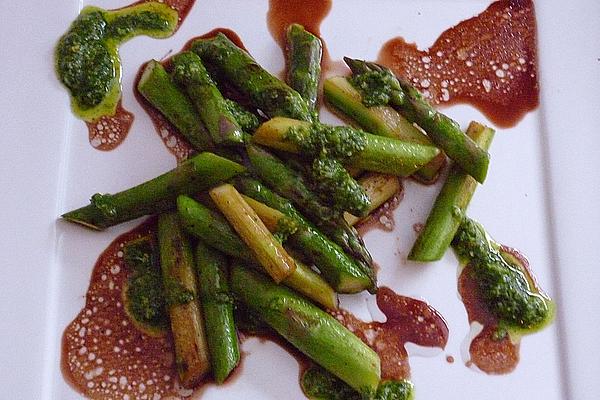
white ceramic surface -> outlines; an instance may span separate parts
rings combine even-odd
[[[543,332],[524,338],[521,347],[521,361],[516,371],[506,376],[487,376],[464,367],[464,350],[469,329],[464,308],[456,293],[456,261],[450,252],[438,263],[421,266],[405,261],[415,234],[411,225],[423,221],[438,189],[405,182],[405,198],[396,212],[397,229],[392,233],[373,231],[365,239],[381,269],[379,282],[407,295],[426,299],[446,317],[451,331],[447,349],[425,357],[419,349],[411,349],[411,364],[417,399],[597,399],[600,392],[600,350],[596,330],[600,323],[599,269],[600,177],[596,155],[600,150],[599,118],[600,100],[600,3],[594,0],[570,2],[547,0],[536,5],[539,27],[541,106],[513,128],[498,132],[491,151],[493,162],[486,184],[478,190],[468,213],[482,222],[497,240],[520,249],[528,256],[542,286],[559,302],[558,320]],[[5,65],[0,80],[0,146],[3,150],[0,173],[0,244],[4,258],[0,288],[0,399],[75,399],[79,397],[63,380],[59,366],[61,332],[82,307],[91,271],[98,254],[118,235],[136,224],[130,223],[98,234],[55,220],[60,213],[84,203],[92,192],[117,191],[161,173],[175,165],[131,91],[137,65],[179,49],[187,39],[219,26],[235,29],[258,60],[274,73],[282,70],[282,55],[266,29],[267,1],[199,0],[176,35],[163,41],[139,37],[122,46],[124,106],[137,116],[127,140],[113,152],[99,152],[89,146],[85,125],[71,116],[67,95],[54,76],[52,53],[55,42],[85,3],[63,0],[60,4],[44,2],[4,2],[0,27],[0,54]],[[398,34],[425,49],[444,29],[487,8],[489,1],[388,1],[336,1],[321,30],[334,60],[346,55],[374,59],[382,42]],[[241,376],[221,390],[210,387],[202,399],[301,399],[295,361],[275,345],[252,340],[243,345],[247,354]],[[379,314],[372,299],[361,295],[343,298],[344,304],[366,319]],[[465,126],[472,119],[487,121],[478,111],[468,106],[455,106],[445,111]],[[94,4],[110,8],[122,6],[125,2],[103,0]],[[455,364],[445,362],[446,355],[455,356]]]

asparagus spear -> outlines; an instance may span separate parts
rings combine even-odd
[[[61,218],[95,229],[99,230],[146,215],[159,213],[175,208],[175,202],[178,195],[183,194],[193,194],[207,189],[244,171],[244,167],[234,162],[211,153],[204,152],[187,160],[174,169],[166,173],[146,182],[115,194],[102,194],[98,193],[92,196],[90,205],[63,214]]]
[[[333,127],[318,123],[313,124],[284,117],[278,117],[265,122],[258,128],[253,137],[254,142],[280,150],[295,153],[305,154],[314,157],[325,152],[333,157],[345,159],[348,165],[370,171],[378,172],[401,176],[408,176],[428,163],[440,153],[436,147],[401,141],[396,139],[374,135],[348,127],[343,126]]]
[[[147,63],[138,84],[137,89],[144,97],[147,101],[164,115],[192,145],[198,151],[203,151],[212,150],[214,147],[212,140],[193,104],[180,90],[172,81],[165,69],[158,61],[152,60]]]
[[[411,84],[401,79],[397,80],[404,94],[404,99],[400,102],[391,104],[411,122],[416,123],[425,130],[433,142],[441,148],[446,154],[479,182],[484,183],[489,163],[489,154],[461,131],[458,123],[441,113],[435,110]],[[377,64],[345,58],[347,64],[355,74],[360,74],[366,71],[379,71],[393,77],[392,71]]]
[[[400,182],[396,176],[388,175],[370,173],[360,178],[359,182],[370,200],[370,206],[367,212],[370,213],[374,211],[382,205],[399,191],[401,187]],[[351,225],[358,223],[362,218],[346,213],[344,216],[345,220]]]
[[[253,266],[259,266],[258,262],[246,244],[240,239],[224,217],[186,196],[179,196],[178,201],[178,210],[185,230],[192,235],[199,238],[205,243],[225,254],[244,261]],[[317,274],[308,267],[296,260],[296,270],[282,282],[287,286],[330,309],[337,309],[337,300],[333,289]]]
[[[313,119],[310,109],[300,94],[281,81],[264,69],[245,51],[239,48],[224,35],[220,33],[213,37],[194,40],[191,49],[201,57],[203,61],[211,65],[222,77],[226,79],[237,89],[248,96],[255,106],[260,109],[269,117],[282,115],[308,121]]]
[[[181,384],[188,389],[198,384],[210,368],[209,356],[202,318],[196,292],[196,283],[192,250],[189,242],[182,230],[176,213],[160,214],[158,222],[158,235],[160,251],[161,266],[175,351],[177,368]]]
[[[475,179],[463,171],[458,165],[454,165],[450,171],[446,181],[434,204],[423,229],[419,234],[408,256],[409,260],[425,262],[434,261],[441,259],[456,233],[471,199],[477,186]],[[483,149],[488,150],[494,135],[494,130],[472,121],[466,133]]]
[[[282,163],[279,159],[260,147],[248,145],[247,152],[253,171],[264,181],[280,195],[290,199],[305,214],[326,234],[345,251],[367,266],[371,265],[372,259],[362,240],[356,231],[346,223],[342,216],[330,208],[322,204],[319,198],[308,189],[302,175]]]
[[[317,37],[304,29],[304,27],[298,24],[291,24],[287,29],[286,33],[287,43],[287,50],[286,54],[287,62],[287,83],[294,89],[306,100],[310,109],[314,111],[316,108],[319,82],[321,71],[322,45],[321,40]]]
[[[244,134],[236,119],[230,110],[229,106],[197,55],[191,52],[183,52],[173,57],[173,79],[183,87],[194,104],[204,123],[211,135],[213,140],[217,145],[222,144],[234,145],[243,143]]]
[[[364,96],[344,77],[331,77],[324,82],[323,91],[327,103],[351,119],[351,121],[370,133],[381,136],[393,138],[425,145],[432,145],[431,141],[422,130],[409,122],[390,106],[375,106],[367,107],[364,103]],[[414,176],[425,183],[433,182],[437,177],[446,160],[445,156],[441,151],[434,159],[415,172]]]
[[[233,299],[229,290],[228,279],[228,267],[226,257],[217,251],[210,248],[200,240],[196,248],[196,263],[199,292],[206,329],[206,334],[212,369],[216,382],[221,384],[238,364],[240,359],[240,353],[233,312]]]
[[[305,254],[307,258],[317,266],[325,279],[333,286],[336,291],[343,293],[350,293],[359,292],[365,289],[375,290],[375,278],[370,268],[365,268],[361,265],[353,262],[335,245],[327,240],[313,228],[295,219],[248,196],[244,196],[245,199],[269,229],[273,232],[277,231],[282,226],[294,225],[298,228],[288,236],[288,241],[292,248]]]
[[[326,313],[286,288],[274,284],[259,274],[235,264],[231,273],[231,283],[236,299],[267,323],[294,346],[323,367],[334,374],[354,388],[367,396],[372,396],[377,389],[380,378],[380,361],[377,354],[330,315]]]
[[[256,214],[254,210],[246,203],[239,192],[231,184],[224,184],[210,190],[210,196],[220,210],[252,251],[259,262],[270,276],[278,283],[288,277],[296,269],[296,264],[294,260],[285,250],[281,244],[271,235],[269,231]]]

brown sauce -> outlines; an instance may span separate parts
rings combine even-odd
[[[120,145],[125,139],[134,121],[134,115],[122,106],[120,99],[114,115],[105,115],[96,120],[86,123],[88,130],[89,143],[96,149],[104,151],[109,151],[114,149]],[[176,30],[180,27],[196,0],[164,0],[163,2],[178,12],[178,24]],[[153,0],[144,0],[122,7],[123,8]],[[155,118],[151,116],[156,127]],[[173,152],[178,151],[168,148]],[[177,144],[172,145],[177,147]]]
[[[94,121],[86,122],[88,130],[88,134],[90,145],[96,149],[103,151],[109,151],[114,149],[124,141],[134,121],[134,115],[130,112],[123,108],[121,100],[119,100],[115,113],[111,116],[105,115]]]
[[[377,352],[381,360],[382,379],[408,379],[410,375],[410,368],[408,362],[408,354],[404,345],[409,342],[422,346],[445,348],[448,338],[448,327],[442,316],[432,307],[425,302],[397,294],[387,287],[379,287],[377,294],[377,304],[387,318],[387,322],[364,322],[345,310],[339,310],[329,311],[333,316]]]
[[[363,236],[370,231],[374,229],[380,229],[387,232],[392,232],[395,227],[395,223],[394,212],[401,202],[404,196],[404,190],[401,179],[400,182],[400,189],[389,199],[362,221],[357,224],[356,228],[360,235]]]
[[[172,343],[170,336],[154,337],[141,332],[134,325],[124,310],[122,292],[129,274],[123,259],[123,247],[125,243],[146,235],[155,229],[156,221],[152,219],[137,228],[116,238],[100,256],[93,270],[84,308],[66,328],[63,334],[61,367],[66,380],[79,392],[91,399],[126,398],[134,399],[146,394],[149,399],[171,396],[178,396],[188,393],[180,388],[177,382]]]
[[[528,112],[536,108],[539,101],[539,90],[537,78],[537,46],[535,13],[532,0],[500,0],[493,3],[482,13],[443,32],[433,45],[425,51],[418,50],[415,44],[405,42],[402,38],[392,39],[383,46],[379,55],[379,62],[389,67],[397,74],[409,80],[434,104],[468,103],[480,109],[492,122],[501,127],[513,126]]]
[[[498,319],[490,313],[479,293],[477,282],[473,277],[471,265],[467,265],[461,272],[458,283],[458,290],[467,311],[469,323],[477,322],[483,325],[483,329],[472,341],[469,347],[469,351],[471,359],[467,362],[467,366],[474,365],[484,372],[490,374],[504,374],[512,372],[518,366],[520,341],[513,342],[508,335],[501,339],[495,338],[495,333],[498,326]],[[501,251],[510,255],[517,259],[524,268],[525,273],[536,291],[542,293],[529,267],[528,260],[516,250],[502,245]]]

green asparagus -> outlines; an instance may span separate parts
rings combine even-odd
[[[380,361],[377,354],[330,315],[326,313],[285,287],[276,285],[261,275],[239,265],[233,265],[231,273],[231,286],[237,300],[257,315],[293,345],[313,360],[360,392],[367,396],[374,396],[380,380]]]
[[[295,230],[288,235],[288,242],[291,247],[304,255],[307,259],[318,267],[322,275],[333,287],[338,293],[350,293],[359,292],[366,289],[375,290],[375,277],[370,268],[366,268],[350,259],[334,244],[325,238],[315,229],[299,220],[289,216],[250,197],[245,197],[247,202],[265,223],[271,231],[276,231],[281,226],[295,226]]]
[[[380,136],[373,135],[363,131],[344,126],[333,127],[318,123],[310,123],[282,117],[278,117],[265,122],[258,128],[253,137],[254,142],[280,150],[316,157],[324,152],[332,157],[340,159],[348,165],[365,170],[401,176],[409,176],[432,160],[439,154],[439,150],[432,146],[418,144]]]
[[[187,160],[174,169],[149,181],[115,194],[104,194],[98,193],[92,196],[90,205],[63,214],[62,218],[91,228],[99,230],[146,215],[161,213],[175,208],[177,196],[181,194],[194,194],[227,180],[244,171],[244,167],[234,162],[211,153],[206,152],[195,156]]]
[[[286,54],[287,62],[287,83],[294,89],[306,100],[310,109],[314,111],[316,109],[318,92],[321,70],[322,44],[319,38],[304,29],[304,27],[298,24],[291,24],[287,29],[286,33],[287,43],[287,50]]]
[[[226,257],[217,251],[210,248],[200,240],[196,248],[196,264],[199,292],[206,329],[206,334],[213,374],[217,383],[223,383],[240,361],[240,354],[237,333],[233,313],[233,299],[229,290],[228,279],[228,263]]]
[[[211,210],[187,196],[179,196],[178,201],[178,209],[182,224],[187,232],[203,241],[203,242],[227,255],[244,261],[255,268],[260,265],[246,244],[237,235],[228,223],[226,219],[216,212]],[[322,278],[308,267],[296,260],[296,270],[282,282],[286,285],[294,289],[307,297],[328,308],[333,309],[337,308],[337,300],[333,291]]]
[[[183,87],[194,104],[213,140],[217,145],[221,144],[234,145],[243,143],[244,134],[236,119],[230,110],[229,106],[206,69],[197,55],[191,52],[182,52],[173,57],[173,79]]]
[[[421,129],[409,122],[390,106],[383,105],[367,107],[364,103],[364,99],[361,93],[344,77],[331,77],[324,82],[323,91],[327,103],[342,113],[355,124],[370,133],[377,135],[425,145],[432,145],[431,141]],[[434,182],[447,159],[441,151],[434,159],[415,172],[414,177],[426,183]]]
[[[305,100],[294,90],[264,69],[245,51],[238,47],[220,32],[215,37],[198,39],[193,42],[191,48],[206,63],[210,64],[222,77],[226,79],[237,89],[248,96],[255,106],[261,110],[269,117],[280,116],[288,116],[302,120],[311,121],[313,116]]]
[[[253,145],[248,145],[247,150],[252,170],[264,181],[280,195],[288,198],[326,234],[345,251],[367,266],[371,266],[372,258],[356,230],[349,226],[340,214],[322,203],[318,196],[309,190],[303,177],[296,171],[290,168],[273,155],[264,149]]]
[[[210,134],[205,127],[199,114],[195,109],[193,104],[183,92],[178,88],[162,65],[159,61],[151,60],[146,65],[136,88],[152,106],[162,113],[165,117],[191,144],[196,151],[211,151],[214,147]]]
[[[432,141],[438,146],[467,173],[481,183],[485,180],[489,163],[489,154],[482,149],[460,130],[458,123],[441,113],[435,110],[411,84],[401,79],[396,79],[404,94],[402,101],[389,103],[411,122],[415,123],[425,130]],[[373,63],[345,58],[346,62],[356,75],[361,74],[367,71],[382,71],[389,76],[394,77],[389,69]]]
[[[181,384],[187,388],[191,388],[198,384],[210,369],[209,353],[206,340],[203,321],[197,295],[193,256],[191,246],[181,227],[177,213],[161,214],[158,221],[158,235],[162,272],[176,357],[175,361]]]
[[[434,261],[441,259],[456,233],[471,199],[477,186],[475,179],[463,171],[458,165],[454,165],[450,171],[445,183],[435,202],[424,226],[416,240],[408,256],[409,260],[425,262]],[[466,133],[483,149],[488,150],[494,135],[494,130],[472,121]]]

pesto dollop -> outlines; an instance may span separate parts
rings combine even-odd
[[[311,366],[301,375],[301,386],[304,393],[310,400],[364,400],[368,399],[381,400],[407,400],[412,399],[413,390],[413,386],[411,382],[407,380],[394,381],[390,380],[382,381],[379,385],[376,393],[374,397],[364,394],[358,392],[326,370],[318,366]]]
[[[377,70],[371,70],[354,74],[349,78],[349,82],[361,93],[363,104],[368,107],[386,105],[389,103],[402,103],[403,93],[398,80],[388,68],[382,68]]]
[[[229,99],[225,99],[225,104],[230,112],[244,131],[250,133],[254,132],[259,126],[260,122],[257,116],[251,112],[247,110],[238,103],[234,101]]]
[[[525,274],[519,267],[508,262],[499,250],[499,246],[490,240],[482,226],[465,216],[453,241],[453,246],[458,255],[473,266],[473,272],[479,288],[480,294],[492,313],[498,317],[500,323],[499,338],[503,337],[506,333],[505,329],[515,328],[519,330],[535,330],[546,324],[552,316],[552,305],[549,299],[536,292],[528,280]]]
[[[56,69],[60,80],[70,92],[73,110],[78,117],[88,121],[96,119],[102,115],[114,115],[121,93],[120,86],[121,68],[118,45],[134,36],[143,34],[153,37],[166,37],[173,33],[177,25],[178,13],[165,4],[154,2],[148,2],[112,11],[90,6],[84,8],[65,34],[60,39],[55,50]]]
[[[299,125],[290,127],[286,133],[285,138],[293,143],[301,149],[301,153],[310,155],[314,157],[324,156],[329,158],[333,158],[343,161],[364,150],[366,143],[366,134],[364,131],[345,126],[332,126],[316,122],[309,125]]]
[[[127,311],[137,324],[152,330],[162,330],[168,326],[168,317],[166,309],[164,290],[158,258],[158,252],[151,238],[146,237],[127,244],[124,249],[124,258],[126,265],[133,271],[127,282],[125,293],[125,303]]]

